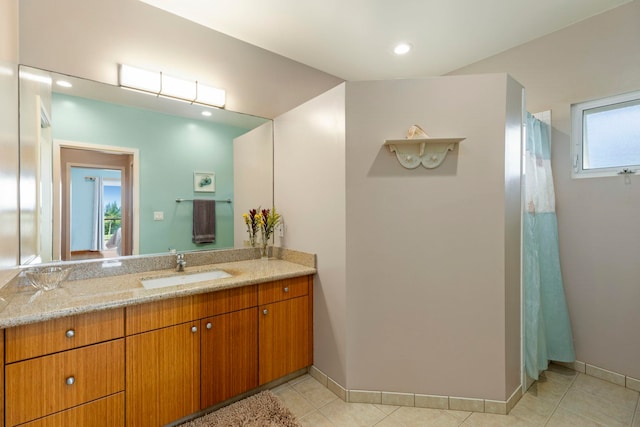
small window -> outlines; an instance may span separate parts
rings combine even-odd
[[[571,109],[572,117],[572,139],[573,177],[602,176],[611,176],[626,172],[640,170],[640,92],[630,93],[572,105]]]

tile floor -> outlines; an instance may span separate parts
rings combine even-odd
[[[309,375],[299,377],[272,390],[297,417],[302,426],[320,427],[329,426],[349,427],[356,426],[398,427],[423,426],[548,426],[611,427],[615,426],[640,427],[639,393],[587,375],[556,365],[552,365],[521,399],[509,415],[499,415],[458,411],[355,403],[345,403]]]

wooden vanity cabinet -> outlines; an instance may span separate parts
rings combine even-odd
[[[91,313],[6,329],[5,334],[5,420],[7,427],[25,423],[38,426],[54,426],[76,419],[87,420],[93,426],[111,426],[124,425],[124,413],[117,401],[121,400],[124,389],[124,309]],[[99,406],[109,407],[103,411],[114,411],[110,417],[110,424],[106,423],[103,416],[95,409]],[[102,404],[93,403],[112,396]]]
[[[196,295],[173,298],[116,309],[95,312],[5,329],[0,354],[4,356],[4,405],[0,425],[38,427],[88,426],[95,427],[135,426],[161,426],[229,399],[312,364],[312,275]]]
[[[126,400],[127,426],[160,426],[176,420],[254,388],[257,384],[257,290],[255,285],[198,295],[155,302],[127,308],[127,365]]]
[[[258,289],[259,307],[259,384],[262,385],[288,374],[309,366],[313,363],[313,344],[312,276],[305,276],[261,284]]]

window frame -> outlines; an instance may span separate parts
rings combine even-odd
[[[613,176],[640,171],[640,164],[601,168],[583,169],[583,160],[584,152],[583,148],[584,140],[583,136],[584,132],[584,111],[604,107],[608,107],[632,101],[640,101],[640,91],[625,93],[578,103],[571,105],[571,144],[572,178],[608,177]]]

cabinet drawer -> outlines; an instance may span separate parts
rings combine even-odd
[[[124,364],[125,360],[124,349],[124,339],[117,340],[76,349],[6,365],[5,370],[5,413],[7,426],[11,426],[32,420],[124,390]]]
[[[259,305],[295,298],[300,296],[307,295],[309,291],[308,288],[311,275],[299,277],[286,279],[265,283],[258,285],[258,297]]]
[[[222,290],[194,296],[194,302],[197,318],[203,318],[241,310],[248,308],[257,306],[258,298],[257,285],[252,285],[235,288]]]
[[[20,427],[59,427],[80,426],[103,427],[124,427],[124,392],[116,394],[70,409],[21,425]]]
[[[190,295],[186,297],[173,298],[127,307],[126,310],[126,335],[130,335],[162,328],[191,321],[198,318],[194,308],[193,299]]]
[[[43,322],[8,328],[6,332],[6,363],[27,359],[122,337],[124,336],[124,308],[90,313],[51,320]]]

